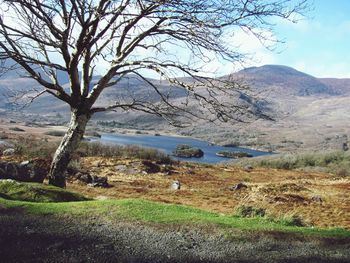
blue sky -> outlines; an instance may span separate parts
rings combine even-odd
[[[275,26],[275,34],[272,38],[285,42],[274,45],[275,49],[272,51],[266,48],[252,35],[247,34],[242,31],[234,31],[234,36],[230,37],[226,40],[229,45],[233,42],[240,52],[250,54],[251,60],[246,60],[243,67],[260,66],[267,64],[277,64],[289,66],[306,73],[318,77],[350,78],[350,0],[308,0],[311,10],[305,13],[304,17],[300,16],[297,23],[293,23],[289,21],[275,18],[273,19]],[[204,65],[204,70],[208,75],[217,76],[225,75],[243,69],[241,64],[233,64],[213,57],[212,61]]]
[[[307,13],[307,17],[300,21],[296,24],[284,22],[278,24],[276,29],[277,37],[284,40],[285,44],[278,46],[278,50],[282,50],[282,52],[269,52],[259,48],[254,51],[257,56],[261,58],[257,65],[264,64],[281,64],[293,67],[297,69],[318,77],[345,77],[350,78],[350,0],[313,0],[313,10]]]

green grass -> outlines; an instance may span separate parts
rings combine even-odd
[[[41,184],[35,183],[25,183],[19,182],[12,180],[0,180],[0,197],[11,200],[23,201],[36,202],[58,202],[81,201],[89,200],[81,195],[77,193],[70,192],[63,189],[48,185]]]
[[[342,229],[321,229],[305,227],[295,227],[286,225],[281,222],[275,222],[266,218],[262,217],[244,218],[236,216],[223,215],[181,205],[167,204],[136,199],[92,201],[63,203],[39,203],[7,200],[0,198],[0,207],[11,208],[20,208],[31,213],[40,214],[65,214],[77,216],[99,216],[111,220],[117,220],[138,221],[146,223],[157,224],[169,224],[206,225],[210,225],[225,229],[237,229],[251,231],[277,231],[281,232],[326,237],[350,237],[350,231]]]

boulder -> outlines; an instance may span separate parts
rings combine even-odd
[[[246,167],[245,165],[243,169],[247,172],[249,172],[253,170],[253,166],[250,165],[246,165]]]
[[[0,179],[12,179],[17,181],[28,182],[33,182],[42,183],[47,175],[49,168],[49,162],[46,160],[38,159],[29,161],[25,161],[21,163],[9,162],[0,162]]]
[[[161,171],[161,170],[160,166],[156,164],[151,162],[152,161],[148,161],[144,160],[143,162],[142,160],[142,164],[144,167],[144,171],[148,173],[157,173]]]
[[[80,181],[86,184],[91,187],[105,187],[103,188],[109,187],[108,180],[108,178],[106,177],[101,177],[88,174],[90,173],[84,172],[79,172],[76,174],[76,178]]]
[[[176,180],[176,181],[173,182],[170,187],[172,190],[180,190],[181,186],[180,182]]]
[[[9,148],[5,149],[2,153],[4,156],[8,156],[16,154],[15,153],[15,149],[11,148]]]
[[[241,182],[237,184],[230,187],[228,188],[232,191],[236,191],[242,189],[246,189],[247,187],[248,186],[243,183]]]
[[[107,177],[104,177],[92,176],[92,182],[88,184],[88,186],[97,187],[101,187],[105,188],[109,187],[109,185],[107,181],[108,181]]]
[[[90,184],[92,181],[92,177],[91,175],[87,173],[82,173],[80,172],[76,174],[78,180],[86,184]]]
[[[317,195],[311,197],[311,201],[321,204],[323,203],[323,198],[321,196]]]

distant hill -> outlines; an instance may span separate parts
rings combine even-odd
[[[243,103],[247,103],[252,106],[252,110],[257,113],[279,111],[292,113],[295,110],[294,103],[300,97],[310,97],[345,96],[350,93],[350,79],[321,78],[317,78],[287,66],[277,65],[267,65],[259,67],[250,67],[233,74],[223,77],[242,81],[250,86],[252,90],[260,94],[263,93],[263,97],[265,101],[252,99],[252,98],[243,94],[238,99]],[[159,94],[144,81],[135,75],[131,75],[122,79],[116,86],[107,88],[102,94],[97,103],[99,105],[104,105],[133,98],[140,100],[155,102],[161,100]],[[7,96],[12,93],[19,94],[24,90],[31,90],[40,88],[34,80],[22,77],[17,72],[11,72],[0,77],[0,111],[5,112],[14,109]],[[69,107],[49,94],[44,94],[28,107],[24,109],[28,113],[32,113],[42,115],[61,113],[66,113],[68,118]],[[160,91],[164,91],[170,99],[176,100],[180,102],[182,98],[186,96],[187,92],[179,88],[174,87],[170,87],[168,82],[154,79],[147,79],[152,83],[157,86]],[[156,125],[155,119],[142,113],[129,113],[122,112],[112,115],[122,119],[127,118],[126,122],[131,119],[138,123],[140,118],[144,121],[150,121],[152,125]],[[59,72],[59,81],[68,91],[69,83],[67,75],[63,72]],[[103,119],[109,119],[113,118],[111,114],[99,114],[98,118]],[[192,79],[183,79],[190,82]],[[98,76],[94,79],[98,82]]]
[[[337,90],[332,88],[331,86],[319,79],[290,67],[279,65],[265,65],[260,67],[252,67],[244,69],[227,77],[243,80],[254,88],[259,89],[263,89],[271,93],[271,95],[276,96],[294,95],[298,96],[321,95],[338,95]]]
[[[350,79],[346,78],[339,79],[337,78],[319,78],[318,80],[332,89],[336,93],[340,95],[343,95],[350,94]]]

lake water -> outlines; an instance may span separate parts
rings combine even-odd
[[[258,151],[239,147],[226,147],[214,145],[210,145],[208,142],[190,138],[186,137],[166,136],[142,135],[134,135],[112,134],[102,134],[101,138],[97,140],[107,144],[130,145],[137,145],[139,146],[157,149],[166,153],[167,154],[172,155],[173,152],[178,144],[187,144],[199,148],[204,152],[204,156],[200,158],[181,158],[172,156],[173,159],[180,160],[195,162],[206,163],[210,163],[212,164],[230,160],[232,160],[231,158],[227,158],[218,156],[215,154],[220,151],[237,151],[244,152],[255,156],[271,155],[271,153],[267,152]]]

